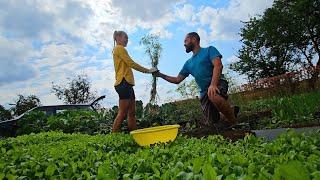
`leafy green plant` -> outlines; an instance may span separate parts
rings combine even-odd
[[[198,122],[203,120],[203,116],[201,110],[200,103],[198,99],[188,99],[188,100],[166,103],[160,106],[148,103],[144,109],[144,116],[140,119],[138,119],[138,123],[140,128],[154,126],[159,125],[176,124],[180,124],[184,130],[190,130],[196,127],[196,125]]]
[[[251,121],[252,118],[257,121],[251,128],[258,129],[284,127],[297,123],[306,123],[316,121],[315,113],[320,110],[320,92],[313,92],[297,95],[271,98],[247,102],[240,105],[242,114],[240,121]],[[68,133],[80,132],[89,134],[102,133],[109,133],[114,119],[117,114],[118,107],[116,106],[111,109],[103,113],[98,113],[90,111],[75,110],[62,112],[54,116],[46,117],[42,112],[33,112],[23,118],[18,124],[19,128],[17,132],[18,135],[42,132],[43,131],[62,131]],[[180,124],[183,131],[188,131],[194,129],[195,127],[203,125],[204,119],[201,109],[200,103],[198,99],[189,99],[185,100],[179,101],[164,104],[160,106],[149,103],[144,109],[141,101],[139,105],[138,127],[141,128],[160,125],[173,124]],[[127,130],[124,125],[122,130]]]
[[[274,141],[268,142],[253,136],[248,136],[242,140],[232,143],[219,136],[211,136],[202,139],[188,138],[180,136],[173,142],[166,144],[159,144],[144,148],[138,146],[128,134],[89,135],[83,134],[66,134],[59,132],[49,132],[22,136],[0,140],[0,178],[27,179],[46,179],[50,178],[57,179],[217,179],[276,179],[291,178],[306,179],[319,177],[320,161],[320,153],[319,149],[320,139],[320,132],[308,135],[298,134],[287,132]]]
[[[76,111],[67,111],[60,113],[55,116],[52,116],[48,118],[47,126],[48,130],[59,131],[61,131],[67,133],[82,132],[80,133],[92,134],[96,133],[102,130],[103,126],[110,127],[113,121],[109,119],[105,119],[103,115],[95,112],[93,111],[84,111],[78,110]]]
[[[102,133],[106,133],[110,132],[112,126],[113,120],[110,114],[104,114],[86,110],[67,110],[69,111],[64,111],[55,115],[47,117],[43,112],[39,111],[33,111],[24,116],[21,120],[18,121],[18,127],[16,135],[19,135],[49,131],[61,131],[67,133],[73,133],[77,132],[89,134]]]
[[[290,125],[296,123],[306,123],[315,121],[314,114],[319,111],[320,105],[320,94],[318,90],[314,92],[306,93],[289,96],[275,97],[264,99],[246,102],[241,102],[241,110],[244,115],[243,117],[249,117],[253,115],[261,119],[265,121],[260,123],[267,127],[280,127]],[[242,121],[246,121],[243,118]],[[258,128],[263,128],[262,126]]]
[[[20,120],[18,122],[18,127],[16,134],[18,135],[34,133],[37,133],[45,131],[44,127],[45,127],[47,120],[47,118],[43,111],[32,111],[27,114]]]

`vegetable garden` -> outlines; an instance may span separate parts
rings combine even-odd
[[[198,99],[188,99],[156,105],[156,87],[157,79],[155,74],[152,79],[151,103],[143,105],[142,101],[137,101],[136,112],[138,127],[143,128],[177,123],[181,126],[176,140],[167,144],[161,143],[145,147],[138,146],[129,134],[124,121],[121,127],[121,133],[111,134],[112,125],[118,111],[118,106],[98,112],[83,110],[64,111],[48,117],[42,111],[32,111],[3,132],[0,128],[0,180],[27,179],[167,179],[221,179],[225,180],[242,179],[246,180],[285,179],[307,180],[312,179],[320,180],[320,130],[310,133],[297,133],[289,129],[279,137],[271,141],[256,137],[252,130],[283,128],[320,127],[320,88],[319,9],[320,5],[319,1],[284,1],[278,0],[260,16],[250,18],[240,30],[242,46],[236,55],[240,60],[230,64],[230,68],[242,75],[246,75],[250,83],[236,88],[229,98],[235,105],[240,106],[239,124],[232,131],[218,132],[203,117]],[[86,103],[96,95],[90,91],[90,84],[86,76],[77,78],[60,86],[53,83],[53,92],[67,104]],[[39,99],[35,96],[24,97],[20,94],[12,113],[0,105],[0,121],[10,120],[13,116],[17,117],[26,110],[41,104]],[[145,50],[151,61],[152,67],[157,67],[162,49],[157,36],[147,36],[140,42],[145,46]],[[186,83],[178,87],[177,92],[188,97],[193,95],[197,87]],[[79,98],[79,92],[86,98]],[[187,91],[188,86],[192,91]]]
[[[26,136],[21,136],[0,141],[1,156],[0,161],[0,179],[5,177],[9,179],[113,179],[237,179],[320,179],[320,173],[320,132],[316,133],[310,136],[300,135],[290,132],[271,142],[266,142],[253,136],[248,136],[242,140],[232,143],[219,136],[213,136],[203,139],[190,138],[190,139],[180,136],[173,142],[169,144],[158,144],[148,148],[142,148],[135,144],[128,134],[114,134],[102,135],[66,134],[59,132],[49,132],[47,133],[33,134]]]
[[[53,116],[46,117],[42,112],[32,112],[19,122],[18,137],[0,140],[1,155],[0,160],[0,179],[143,179],[293,179],[320,179],[320,173],[320,131],[310,135],[296,134],[290,131],[271,142],[249,135],[237,141],[231,141],[220,135],[210,136],[206,138],[194,138],[185,135],[202,126],[199,122],[203,118],[199,106],[198,100],[191,99],[187,100],[169,103],[158,106],[149,104],[145,107],[139,107],[142,103],[138,103],[137,113],[139,128],[160,125],[178,123],[182,126],[179,135],[175,141],[167,144],[159,144],[144,148],[138,146],[127,132],[126,126],[122,126],[124,133],[114,134],[109,134],[117,108],[115,107],[106,112],[80,111],[65,111]],[[244,125],[238,129],[255,129],[287,127],[294,124],[298,126],[313,126],[319,123],[320,92],[311,92],[285,97],[276,97],[239,103],[241,104],[242,113],[239,118]]]

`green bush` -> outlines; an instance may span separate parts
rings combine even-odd
[[[315,121],[315,113],[320,110],[320,92],[314,92],[286,97],[275,97],[267,99],[239,103],[242,114],[241,121],[250,121],[253,115],[260,121],[258,125],[251,127],[257,129],[281,127],[296,123],[302,123]],[[111,128],[119,108],[115,106],[104,114],[91,111],[75,110],[61,112],[54,116],[47,117],[41,112],[32,112],[25,116],[19,123],[18,135],[25,134],[36,133],[44,131],[60,131],[68,133],[78,132],[90,134],[101,133],[107,133],[111,131]],[[189,99],[185,100],[179,101],[164,104],[160,106],[148,104],[144,109],[141,101],[138,101],[138,111],[137,120],[139,129],[152,126],[172,124],[181,124],[183,130],[190,130],[202,124],[204,117],[201,110],[200,101],[197,99]],[[127,130],[126,125],[127,121],[123,121],[122,130]],[[265,118],[262,112],[267,112]]]
[[[203,120],[203,116],[199,100],[195,99],[187,99],[189,100],[178,101],[174,102],[166,103],[160,106],[156,105],[147,104],[145,108],[144,109],[144,116],[140,119],[138,119],[139,127],[146,127],[160,125],[176,124],[180,124],[184,126],[188,126],[190,130],[190,128],[194,128],[198,122]]]
[[[45,131],[45,127],[47,122],[47,118],[44,112],[40,111],[32,111],[27,114],[20,120],[18,122],[18,127],[16,134],[19,135],[26,134],[43,132]]]
[[[33,111],[24,116],[18,123],[19,127],[17,131],[17,135],[36,133],[47,131],[61,131],[67,133],[72,133],[77,132],[89,134],[102,133],[107,133],[111,131],[113,121],[108,114],[106,115],[92,111],[84,110],[67,110],[69,111],[64,111],[55,115],[47,117],[43,112],[37,111]]]
[[[65,111],[54,116],[52,116],[48,117],[47,124],[47,129],[51,131],[61,131],[67,133],[82,132],[80,133],[92,134],[97,133],[102,131],[106,131],[109,132],[110,130],[110,126],[112,125],[112,121],[110,119],[106,119],[103,115],[93,111],[82,111],[79,110],[75,111]]]
[[[261,116],[263,112],[269,111],[271,117],[267,117],[264,125],[268,127],[277,127],[286,126],[295,123],[305,123],[312,122],[316,120],[314,114],[320,110],[320,93],[318,90],[317,92],[305,93],[297,95],[290,96],[276,97],[248,102],[244,102],[240,105],[242,112],[246,112],[248,117],[251,114],[256,114]]]

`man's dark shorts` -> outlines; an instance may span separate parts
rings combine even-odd
[[[115,89],[119,96],[119,99],[122,100],[128,99],[129,100],[134,100],[135,98],[135,94],[133,89],[133,85],[129,84],[124,78],[119,85],[115,86]]]
[[[219,111],[217,109],[214,105],[209,99],[207,93],[200,99],[201,103],[201,107],[204,115],[206,119],[207,123],[212,124],[212,123],[216,123],[219,121],[220,117]],[[226,100],[228,97],[227,93],[228,91],[228,82],[225,80],[220,79],[219,81],[218,88],[220,92],[219,95],[225,98]]]

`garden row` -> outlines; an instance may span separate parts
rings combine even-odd
[[[180,136],[173,142],[166,144],[160,144],[145,148],[139,147],[128,134],[89,135],[79,134],[66,134],[59,132],[50,132],[22,136],[0,140],[0,179],[6,178],[11,179],[40,179],[44,178],[63,179],[167,179],[240,179],[320,179],[320,132],[308,136],[295,134],[291,131],[271,142],[267,142],[249,135],[243,140],[232,143],[219,136],[210,136],[204,139],[187,138]]]
[[[289,97],[277,97],[266,99],[247,102],[237,102],[240,106],[241,110],[241,114],[239,118],[240,122],[246,123],[248,129],[258,129],[284,127],[299,123],[301,124],[318,123],[320,119],[320,92],[315,92],[296,95]],[[113,121],[117,113],[117,108],[115,107],[104,113],[99,113],[91,111],[65,111],[53,116],[46,117],[43,112],[33,112],[24,117],[18,124],[17,135],[28,134],[33,132],[37,133],[45,131],[61,131],[67,133],[79,132],[88,134],[109,133],[111,129]],[[182,131],[186,132],[195,128],[201,126],[200,121],[204,123],[199,101],[194,99],[187,100],[164,104],[161,106],[153,105],[155,106],[147,105],[144,109],[141,102],[137,107],[137,118],[139,128],[168,124],[178,124],[182,125]],[[122,131],[126,131],[126,122],[123,122]]]

